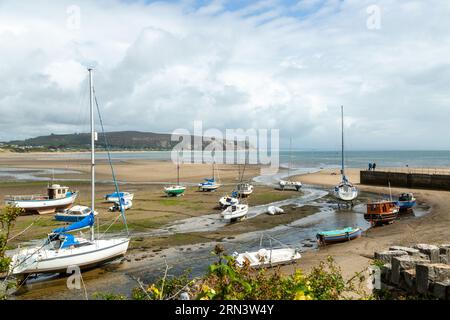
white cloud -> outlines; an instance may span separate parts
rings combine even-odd
[[[368,139],[372,148],[450,148],[449,139],[435,138],[448,136],[450,67],[449,2],[436,0],[426,3],[416,0],[399,1],[387,0],[372,1],[304,0],[294,5],[276,0],[258,1],[239,8],[231,8],[229,2],[213,0],[200,6],[193,1],[168,2],[92,1],[11,1],[0,1],[0,82],[0,141],[42,134],[82,131],[86,129],[86,65],[97,64],[95,78],[97,94],[105,112],[104,119],[109,130],[138,130],[168,132],[180,127],[190,128],[195,120],[204,120],[205,127],[230,128],[280,128],[282,137],[293,136],[296,147],[315,148],[334,148],[338,145],[340,105],[344,105],[348,122],[346,131],[349,148],[366,148]],[[366,28],[367,7],[374,4],[381,8],[381,30],[370,30]],[[68,7],[75,4],[80,8],[80,29],[67,28]]]

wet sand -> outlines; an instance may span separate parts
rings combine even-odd
[[[84,274],[89,285],[88,290],[90,295],[95,291],[108,292],[108,288],[117,289],[121,294],[137,285],[131,276],[135,274],[151,280],[165,264],[164,259],[172,259],[174,266],[182,251],[184,257],[195,260],[196,250],[208,255],[216,243],[225,243],[230,250],[238,247],[240,238],[255,232],[287,225],[318,211],[313,207],[288,207],[288,214],[276,217],[258,216],[245,222],[216,230],[197,232],[193,230],[182,233],[160,235],[156,233],[177,221],[217,214],[221,212],[216,209],[218,197],[231,191],[238,178],[238,166],[218,166],[221,177],[226,186],[216,193],[198,193],[195,187],[190,187],[184,197],[167,199],[162,192],[162,181],[174,181],[176,177],[175,165],[167,161],[126,160],[116,162],[115,168],[120,180],[128,182],[126,189],[136,193],[135,207],[127,213],[129,225],[134,234],[130,249],[122,263],[93,270]],[[420,218],[402,219],[391,225],[367,231],[362,238],[354,241],[305,252],[296,267],[308,270],[330,255],[334,257],[347,278],[369,266],[374,251],[383,249],[395,244],[407,245],[419,242],[437,243],[450,242],[450,192],[419,190],[413,190],[419,202],[431,204],[431,213]],[[88,179],[89,162],[78,159],[49,159],[46,154],[32,159],[27,155],[2,156],[0,158],[0,166],[19,168],[56,168],[81,171],[76,177]],[[33,283],[27,286],[27,292],[17,298],[32,299],[43,298],[60,299],[82,298],[81,293],[68,292],[64,278],[51,280],[47,283]],[[251,207],[301,196],[297,191],[277,191],[270,187],[259,185],[248,201]],[[294,177],[305,184],[319,186],[329,190],[340,181],[339,170],[323,170],[316,173]],[[45,190],[46,182],[0,182],[0,197],[9,194],[33,193]],[[183,165],[181,172],[183,182],[195,183],[211,174],[211,165]],[[108,204],[102,202],[102,195],[112,191],[112,184],[99,183],[97,189],[101,224],[108,225],[116,216],[106,212]],[[23,241],[40,237],[56,224],[49,215],[39,219],[28,234],[17,240]],[[89,182],[73,181],[72,185],[81,191],[79,203],[88,204]],[[14,232],[22,230],[39,217],[20,217]],[[386,188],[357,185],[361,191],[389,194]],[[99,177],[109,179],[109,167],[103,160],[98,167]],[[347,174],[353,183],[359,184],[359,169],[348,169]],[[246,170],[246,179],[259,175],[259,168],[251,167]],[[397,194],[408,190],[392,188],[392,193]],[[294,266],[286,266],[281,269],[285,272],[291,272]],[[120,225],[110,231],[118,232]],[[63,178],[71,178],[70,173]]]
[[[393,245],[412,245],[418,243],[442,244],[450,242],[450,192],[446,191],[417,190],[397,188],[392,188],[392,194],[398,194],[404,192],[413,192],[419,203],[426,203],[431,206],[430,213],[422,217],[413,219],[403,219],[391,225],[371,229],[364,233],[362,238],[346,243],[332,245],[313,252],[306,252],[296,266],[305,270],[309,270],[321,261],[325,260],[327,256],[332,256],[342,269],[345,276],[349,278],[356,272],[362,271],[370,265],[374,252],[378,250],[383,250]],[[303,183],[319,185],[330,189],[340,181],[339,170],[324,170],[320,172],[298,177]],[[356,184],[361,191],[368,191],[388,195],[390,190],[386,187],[363,186],[359,184],[359,169],[347,169],[346,173],[352,183]],[[282,268],[285,272],[289,272],[294,268],[290,266]]]

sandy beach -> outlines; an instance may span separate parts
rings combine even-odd
[[[217,203],[219,196],[231,192],[238,179],[239,166],[227,165],[218,165],[217,169],[222,182],[226,185],[216,193],[199,193],[194,186],[188,188],[186,195],[180,198],[166,198],[161,189],[165,183],[176,180],[176,168],[171,161],[121,160],[115,162],[114,168],[120,181],[127,182],[125,186],[127,190],[135,193],[134,207],[127,212],[128,224],[134,235],[126,258],[115,273],[102,277],[124,280],[124,273],[135,271],[148,266],[156,259],[205,247],[208,253],[214,245],[228,239],[240,238],[252,233],[285,226],[317,212],[317,207],[307,205],[301,206],[286,206],[287,214],[274,218],[263,214],[244,222],[220,228],[206,229],[202,231],[193,229],[180,233],[158,235],[158,232],[173,230],[167,227],[178,221],[186,221],[193,219],[207,220],[218,214]],[[334,257],[346,277],[352,277],[355,272],[364,271],[371,262],[374,251],[385,249],[392,245],[407,245],[420,242],[433,243],[450,242],[450,192],[421,190],[408,190],[414,192],[418,202],[430,206],[430,212],[423,217],[402,219],[391,225],[371,229],[364,233],[363,237],[352,242],[344,243],[304,252],[302,258],[297,264],[283,267],[282,272],[291,272],[295,268],[309,270],[329,256]],[[80,190],[80,197],[77,203],[89,204],[89,164],[87,160],[73,159],[56,159],[45,154],[33,155],[1,154],[0,159],[0,166],[4,168],[51,169],[73,170],[80,173],[57,174],[54,179],[65,177],[65,183]],[[33,223],[33,226],[26,234],[16,239],[13,244],[46,236],[47,231],[58,224],[49,216],[28,216],[20,217],[13,232],[14,235]],[[104,230],[117,216],[107,212],[108,204],[103,202],[103,195],[112,191],[112,185],[104,181],[110,180],[109,165],[104,161],[99,161],[97,172],[100,179],[106,180],[97,184],[97,199],[101,229]],[[251,207],[298,198],[303,192],[287,191],[278,191],[269,186],[257,185],[254,193],[247,201]],[[304,184],[328,190],[340,181],[339,170],[321,170],[320,172],[293,177]],[[44,191],[48,181],[0,181],[0,197],[10,194],[38,193]],[[185,164],[181,170],[181,181],[188,183],[196,183],[211,175],[211,165]],[[31,299],[39,298],[41,293],[51,298],[65,291],[67,300],[72,297],[64,289],[63,280],[58,280],[52,290],[44,285],[42,290],[30,290],[23,298]],[[350,180],[357,185],[362,192],[389,194],[388,187],[363,186],[359,184],[359,169],[348,169],[347,174]],[[102,289],[106,282],[97,278],[98,271],[89,271],[86,276],[91,286]],[[259,167],[251,166],[246,169],[245,181],[259,175]],[[112,232],[119,232],[123,226],[119,225],[108,230]],[[398,194],[407,190],[394,188],[391,193]],[[367,200],[360,197],[361,206]],[[324,201],[333,201],[327,195]]]

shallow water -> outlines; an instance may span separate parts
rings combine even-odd
[[[277,247],[286,245],[298,248],[302,251],[317,249],[315,237],[318,231],[341,228],[349,226],[367,229],[370,225],[363,217],[365,210],[365,201],[370,198],[379,197],[379,195],[361,192],[357,204],[351,209],[339,209],[337,203],[332,200],[327,190],[312,186],[304,186],[298,197],[250,208],[248,220],[265,213],[269,206],[310,206],[314,212],[312,214],[287,224],[280,225],[263,231],[259,231],[238,235],[224,239],[220,243],[229,253],[259,250],[261,237],[263,235],[263,246],[267,247],[272,246]],[[142,260],[133,262],[115,263],[83,273],[83,279],[89,295],[97,291],[128,295],[137,284],[135,278],[139,278],[145,282],[150,282],[162,276],[167,263],[170,267],[169,274],[180,275],[187,269],[192,269],[192,276],[198,276],[206,272],[208,266],[216,259],[211,253],[217,242],[209,242],[197,245],[179,246],[167,249],[142,252]],[[38,278],[28,282],[20,291],[15,298],[20,299],[84,299],[84,289],[74,291],[68,290],[66,284],[67,278],[49,277],[44,278]],[[199,217],[195,217],[177,221],[163,228],[150,232],[134,233],[133,237],[154,237],[179,233],[204,232],[218,230],[226,225],[220,218],[219,212]],[[281,172],[274,176],[255,177],[256,182],[272,186],[281,178],[285,178],[286,172]],[[419,204],[413,215],[400,218],[407,219],[426,214],[428,210],[425,204]],[[267,215],[267,219],[276,219],[276,216]]]

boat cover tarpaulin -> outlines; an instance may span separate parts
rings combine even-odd
[[[62,245],[61,244],[61,248],[66,248],[71,246],[74,245],[78,244],[78,242],[73,235],[69,234],[62,234],[65,238],[65,239]]]
[[[91,227],[94,223],[95,219],[94,220],[94,215],[91,211],[91,214],[86,217],[82,220],[78,222],[72,224],[66,227],[62,228],[58,228],[53,230],[53,233],[63,233],[77,230],[82,229],[87,227]]]

